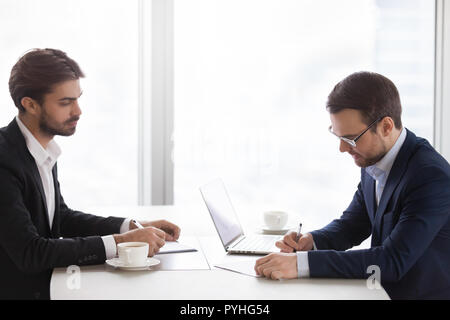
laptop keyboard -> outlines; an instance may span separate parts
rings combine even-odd
[[[246,251],[273,251],[275,247],[275,242],[282,237],[274,237],[254,236],[247,236],[236,245],[232,247],[233,250]]]

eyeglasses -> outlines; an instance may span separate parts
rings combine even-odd
[[[332,130],[332,126],[330,125],[328,129],[330,133],[331,133],[341,140],[349,144],[350,146],[355,147],[356,147],[356,143],[363,135],[366,132],[376,123],[383,119],[386,116],[383,116],[374,121],[361,133],[355,138],[354,139],[350,139],[336,135]]]

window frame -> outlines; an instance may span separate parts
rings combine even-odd
[[[450,92],[444,90],[450,86],[450,32],[444,32],[450,28],[450,5],[443,0],[436,0],[435,9],[436,7],[435,20],[436,21],[435,28],[435,86],[434,91],[435,95],[434,112],[434,148],[439,152],[448,160],[450,159]]]
[[[139,66],[139,72],[139,111],[138,128],[139,132],[138,179],[138,205],[168,205],[173,204],[173,170],[174,166],[172,153],[173,145],[173,17],[173,0],[139,0]]]

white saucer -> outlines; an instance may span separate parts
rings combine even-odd
[[[146,264],[142,266],[128,266],[123,263],[119,258],[114,258],[106,261],[107,264],[115,268],[119,268],[125,270],[134,271],[145,270],[149,270],[151,266],[159,265],[160,261],[160,260],[153,258],[147,258]]]
[[[263,233],[268,234],[284,235],[285,234],[290,230],[294,229],[296,227],[288,227],[288,226],[281,229],[273,229],[269,228],[266,226],[261,226],[260,230],[261,229]]]

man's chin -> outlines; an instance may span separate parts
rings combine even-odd
[[[358,167],[363,168],[367,167],[366,163],[364,161],[358,160],[354,160],[355,163]]]
[[[71,136],[76,132],[76,128],[75,128],[68,130],[60,133],[59,135],[64,136]]]
[[[51,136],[70,136],[74,134],[76,130],[76,128],[75,126],[71,127],[57,128],[53,128],[49,126],[43,125],[41,124],[40,128],[42,132],[43,132]]]
[[[63,136],[67,136],[65,137],[71,136],[76,132],[76,128],[69,128],[71,129],[59,130],[55,131],[54,130],[53,135]]]
[[[376,157],[378,158],[370,159],[366,159],[360,158],[354,159],[356,165],[361,168],[365,168],[373,165],[377,163],[382,157]]]

